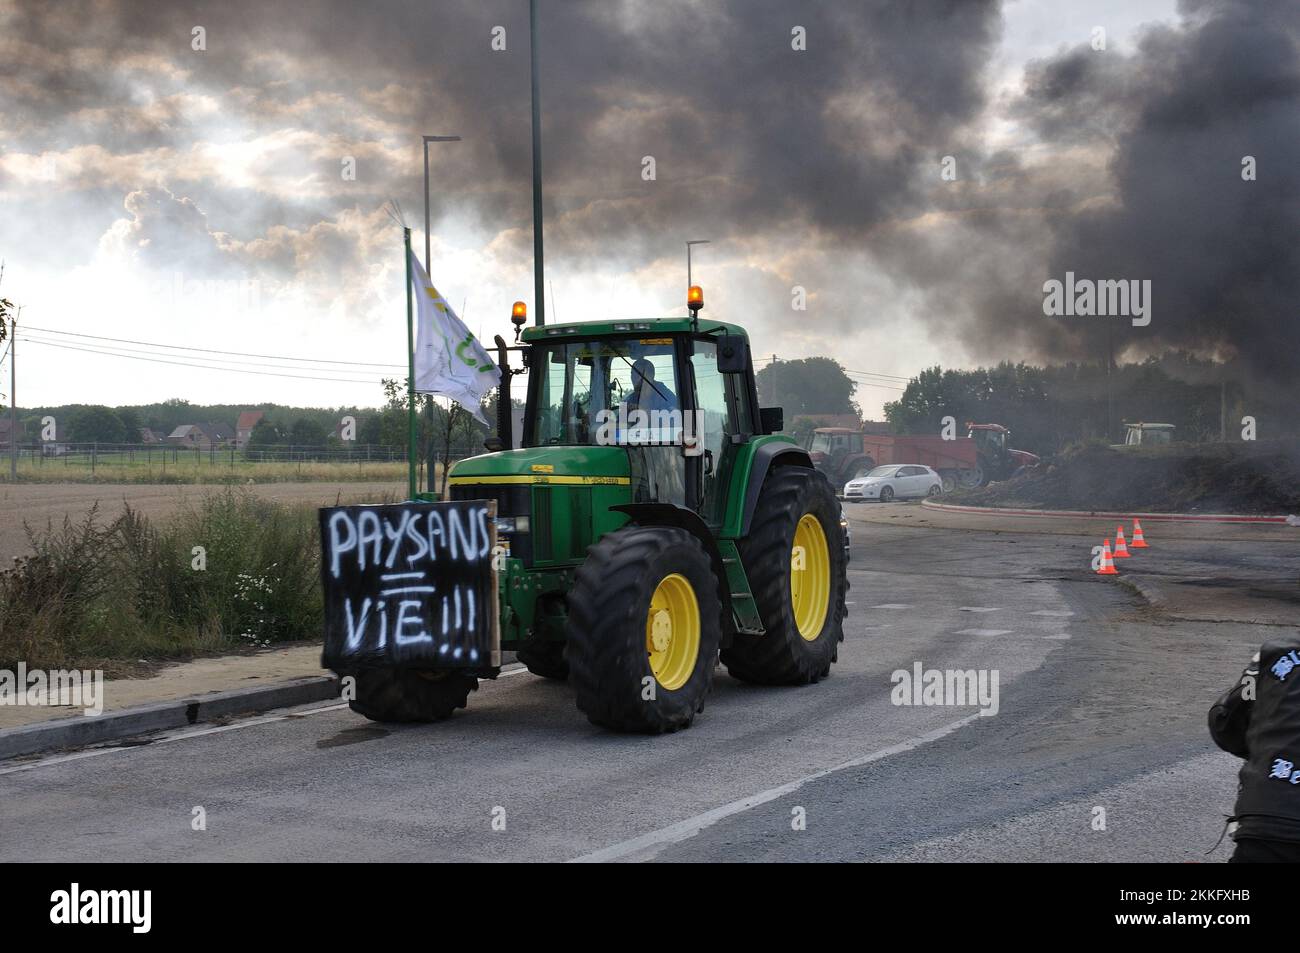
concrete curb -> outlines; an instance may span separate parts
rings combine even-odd
[[[1045,510],[970,506],[940,503],[927,499],[922,502],[923,507],[950,512],[990,515],[1045,517],[1124,519],[1135,518],[1152,522],[1249,523],[1282,524],[1300,525],[1291,521],[1296,518],[1283,515],[1259,516],[1224,514],[1202,514]]]
[[[0,760],[58,748],[82,747],[150,732],[184,727],[233,715],[293,706],[340,697],[339,679],[332,676],[311,676],[250,688],[211,693],[109,712],[96,716],[78,716],[51,720],[0,730]]]

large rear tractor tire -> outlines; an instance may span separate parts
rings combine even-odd
[[[766,476],[748,534],[737,542],[766,632],[761,636],[738,634],[720,656],[732,676],[747,682],[769,685],[795,685],[815,682],[827,676],[842,641],[848,583],[838,504],[832,489],[819,472],[797,467],[780,467]]]
[[[395,723],[440,721],[450,717],[455,710],[466,706],[469,694],[478,688],[478,679],[458,672],[431,672],[386,668],[354,672],[356,696],[349,703],[352,710],[373,721]]]
[[[680,528],[628,526],[607,534],[590,547],[568,596],[565,654],[578,707],[592,723],[619,731],[658,733],[689,727],[712,685],[722,626],[722,604],[710,559],[698,539]]]
[[[516,653],[516,657],[533,674],[550,679],[565,681],[569,675],[569,668],[564,656],[564,644],[559,642],[537,641],[521,647]]]

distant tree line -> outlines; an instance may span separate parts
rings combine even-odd
[[[1071,443],[1091,439],[1122,441],[1124,420],[1173,423],[1179,440],[1198,442],[1219,440],[1222,411],[1229,440],[1239,437],[1243,415],[1257,418],[1261,438],[1296,435],[1294,385],[1284,388],[1249,387],[1240,369],[1176,352],[1107,370],[1103,363],[1043,366],[1007,363],[967,370],[927,368],[910,381],[900,398],[885,405],[885,417],[896,433],[939,433],[944,416],[954,417],[959,429],[968,421],[1004,424],[1014,432],[1013,445],[1040,453],[1054,453]],[[182,424],[224,423],[232,428],[241,412],[260,409],[264,415],[252,432],[248,448],[406,446],[408,430],[406,380],[384,380],[384,402],[379,408],[305,408],[266,403],[254,405],[197,405],[181,399],[135,406],[65,405],[24,410],[21,419],[24,441],[37,440],[42,417],[53,416],[59,421],[59,439],[75,442],[136,443],[144,426],[165,437]],[[861,415],[853,396],[855,383],[834,358],[815,357],[771,362],[755,375],[761,405],[783,407],[788,432],[811,429],[820,415]],[[453,459],[482,451],[482,440],[495,429],[495,391],[481,409],[493,426],[487,429],[456,404],[449,408],[425,394],[417,397],[418,447],[422,461]],[[345,416],[356,419],[355,442],[341,442],[337,429]]]
[[[945,416],[954,417],[960,429],[967,421],[1002,424],[1013,431],[1012,445],[1040,453],[1054,453],[1073,443],[1089,440],[1123,442],[1124,421],[1174,423],[1176,440],[1190,442],[1219,441],[1223,422],[1228,440],[1240,439],[1243,416],[1253,416],[1260,423],[1260,438],[1289,436],[1297,433],[1292,396],[1265,388],[1248,388],[1237,369],[1178,352],[1113,368],[1108,375],[1104,364],[1068,364],[1043,367],[1005,362],[990,368],[955,370],[932,367],[913,378],[900,398],[885,405],[885,417],[897,433],[939,433]]]

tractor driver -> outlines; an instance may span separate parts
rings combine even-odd
[[[674,411],[679,409],[676,396],[666,385],[655,380],[655,369],[653,364],[645,358],[639,358],[633,363],[631,376],[632,390],[627,402],[629,412],[638,409],[649,412],[660,411]]]

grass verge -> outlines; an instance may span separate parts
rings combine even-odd
[[[274,504],[239,488],[225,488],[189,505],[158,525],[128,507],[116,520],[104,521],[95,507],[83,518],[37,528],[26,526],[32,552],[0,573],[0,668],[14,669],[19,660],[34,668],[102,668],[110,675],[132,675],[153,667],[151,662],[319,638],[322,604],[319,588],[319,549],[315,507]]]

